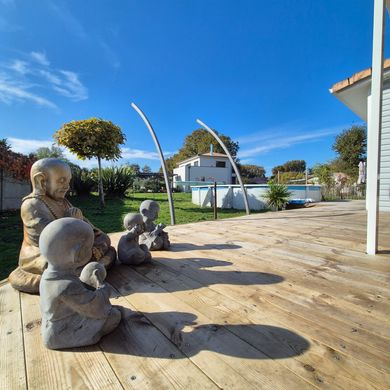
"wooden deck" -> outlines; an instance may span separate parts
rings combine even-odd
[[[8,389],[177,389],[206,389],[213,388],[236,389],[304,389],[308,388],[347,389],[390,389],[390,214],[381,217],[381,254],[374,257],[365,254],[365,215],[363,202],[323,203],[306,209],[260,214],[225,220],[168,227],[173,249],[168,252],[155,252],[153,264],[137,268],[117,266],[109,273],[108,281],[115,287],[117,294],[111,301],[125,308],[126,314],[119,328],[95,346],[64,351],[51,351],[44,348],[40,336],[39,297],[16,292],[7,283],[0,287],[0,389]],[[113,241],[118,240],[119,234],[113,234]]]

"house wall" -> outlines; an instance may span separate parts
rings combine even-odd
[[[379,199],[379,207],[381,211],[390,211],[390,81],[384,82],[383,90],[382,127],[381,133],[380,172]]]
[[[223,158],[204,156],[200,156],[191,160],[179,165],[179,167],[174,169],[174,180],[173,186],[177,188],[177,182],[182,181],[213,181],[222,182],[228,184],[232,184],[232,167],[230,162],[227,158]],[[216,167],[216,161],[225,161],[225,167]],[[184,190],[190,190],[190,186],[185,186]],[[198,161],[198,166],[193,165]]]

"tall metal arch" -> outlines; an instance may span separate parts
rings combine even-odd
[[[159,154],[160,160],[162,167],[168,197],[169,205],[171,220],[171,224],[175,226],[175,213],[172,194],[171,188],[168,177],[165,160],[158,140],[156,135],[150,122],[146,116],[143,112],[136,104],[132,102],[131,105],[134,109],[140,116],[144,122],[150,133],[155,144],[157,150]]]
[[[221,146],[228,157],[232,165],[238,179],[243,195],[246,212],[247,215],[251,214],[250,213],[249,205],[247,195],[247,193],[242,181],[240,173],[230,153],[223,142],[215,132],[203,122],[197,118],[196,122],[206,129],[209,133],[211,133]]]

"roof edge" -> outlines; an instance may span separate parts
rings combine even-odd
[[[371,67],[364,70],[358,72],[354,74],[350,77],[336,83],[330,88],[330,92],[334,94],[339,92],[352,85],[360,81],[370,78],[372,74],[372,69]],[[390,69],[390,59],[385,59],[384,62],[384,67],[383,67],[385,70]]]

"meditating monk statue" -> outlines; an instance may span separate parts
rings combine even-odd
[[[19,267],[9,275],[9,282],[17,290],[30,293],[38,293],[41,275],[46,266],[46,260],[41,255],[38,244],[41,232],[50,222],[65,217],[74,217],[85,221],[93,227],[94,235],[93,253],[90,260],[100,262],[108,269],[116,259],[116,251],[111,245],[109,237],[100,230],[92,226],[89,221],[83,217],[81,210],[75,207],[65,198],[71,178],[71,171],[69,165],[60,159],[52,158],[46,158],[36,161],[32,166],[30,175],[33,189],[32,193],[23,199],[21,209],[21,217],[23,222],[24,236],[19,257]]]
[[[165,250],[169,249],[170,245],[169,237],[167,232],[163,231],[165,225],[161,223],[157,225],[153,222],[157,219],[160,208],[159,204],[155,201],[151,200],[146,200],[141,203],[140,208],[140,212],[143,218],[145,228],[145,232],[139,236],[139,243],[147,246],[149,250]]]
[[[41,254],[46,259],[48,266],[44,271],[40,283],[40,305],[42,317],[41,333],[44,345],[50,349],[57,349],[78,347],[90,345],[97,343],[101,337],[109,333],[119,325],[121,318],[121,312],[119,307],[112,306],[109,299],[113,288],[104,282],[105,271],[99,263],[86,264],[91,259],[94,240],[94,232],[91,225],[79,219],[66,217],[51,222],[43,230],[40,236],[39,243]],[[82,266],[81,279],[77,276]]]

